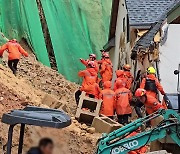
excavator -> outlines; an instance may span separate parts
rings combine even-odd
[[[179,69],[174,71],[174,75],[178,75],[178,92],[175,96],[177,97],[174,100],[174,94],[172,98],[170,94],[166,96],[167,105],[168,104],[170,104],[171,108],[166,110],[162,109],[159,110],[154,113],[143,118],[140,118],[129,124],[108,134],[103,134],[101,138],[98,140],[97,151],[96,149],[96,154],[126,154],[131,151],[138,149],[146,145],[151,142],[162,139],[168,136],[180,147],[180,114],[179,116],[180,110],[180,91],[179,84],[180,66],[179,64]],[[146,131],[147,130],[143,131],[136,135],[131,137],[127,136],[141,127],[146,125],[146,123],[160,116],[162,120],[156,127]]]
[[[97,154],[126,154],[131,151],[138,149],[144,146],[153,141],[161,139],[169,135],[174,142],[178,145],[180,146],[180,118],[179,114],[175,111],[170,109],[166,110],[159,110],[156,112],[143,118],[138,119],[135,121],[123,127],[108,134],[103,134],[102,138],[99,139],[97,149]],[[138,129],[142,126],[146,124],[147,122],[160,116],[164,118],[163,119],[157,126],[158,127],[153,128],[150,130],[141,132],[135,136],[126,138],[129,134]]]

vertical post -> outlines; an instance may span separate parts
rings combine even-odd
[[[8,137],[7,150],[7,154],[11,154],[12,140],[13,133],[13,129],[15,125],[10,125],[8,133]]]
[[[178,93],[178,113],[180,113],[180,93]]]
[[[22,154],[23,145],[24,135],[25,128],[25,124],[21,124],[20,134],[19,141],[18,154]]]
[[[179,63],[178,72],[178,81],[177,86],[178,100],[178,113],[180,113],[180,65]]]

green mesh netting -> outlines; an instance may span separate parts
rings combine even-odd
[[[40,0],[50,37],[57,65],[58,71],[62,74],[68,79],[72,81],[79,82],[79,77],[78,79],[77,73],[79,70],[85,67],[79,62],[79,58],[88,58],[88,53],[95,53],[100,59],[100,54],[99,50],[101,49],[107,41],[111,9],[111,0]],[[14,38],[19,39],[26,38],[30,46],[31,46],[39,61],[48,66],[50,65],[48,54],[46,47],[43,33],[38,9],[37,2],[36,0],[0,0],[0,29],[5,35],[8,39]],[[0,35],[0,42],[2,45],[3,42]]]

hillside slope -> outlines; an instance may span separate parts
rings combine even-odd
[[[66,81],[63,76],[59,74],[55,71],[49,68],[45,67],[35,60],[34,55],[33,57],[32,53],[28,59],[23,58],[19,66],[19,72],[16,78],[7,67],[0,65],[0,114],[6,113],[13,109],[18,109],[23,108],[27,105],[44,106],[42,101],[44,96],[48,95],[62,103],[66,104],[66,110],[72,117],[73,121],[72,125],[66,128],[58,130],[58,129],[43,128],[30,126],[26,127],[24,150],[25,152],[32,146],[37,145],[39,139],[46,136],[52,138],[55,143],[55,149],[54,154],[64,153],[69,154],[81,154],[79,153],[87,154],[92,154],[95,148],[95,144],[100,134],[91,134],[87,132],[87,126],[83,126],[77,122],[74,118],[74,114],[76,107],[73,96],[75,91],[78,87],[76,84]],[[4,147],[6,147],[8,126],[5,124],[0,123],[0,138]],[[14,133],[13,148],[13,153],[16,153],[18,140],[19,130],[19,126],[17,126]],[[50,106],[45,105],[46,108]]]

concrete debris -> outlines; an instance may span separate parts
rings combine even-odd
[[[99,116],[101,117],[95,117],[92,124],[92,127],[94,127],[96,132],[103,133],[109,133],[113,131],[122,127],[124,125],[122,125],[115,121],[103,115]]]
[[[87,129],[87,132],[91,134],[94,134],[95,132],[95,128],[93,127],[91,127]]]

